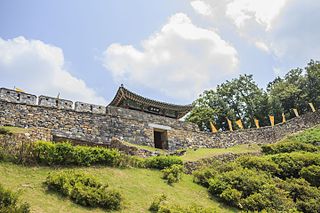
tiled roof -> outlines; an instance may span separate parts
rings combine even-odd
[[[122,86],[120,86],[114,98],[110,104],[108,105],[119,107],[122,101],[128,99],[136,102],[141,105],[144,105],[156,107],[161,109],[168,110],[176,111],[178,115],[177,114],[177,118],[181,118],[182,117],[190,111],[193,107],[192,105],[179,105],[162,102],[146,98],[130,91],[125,88]]]

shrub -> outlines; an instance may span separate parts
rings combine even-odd
[[[1,146],[0,149],[0,161],[3,161],[4,160],[6,155],[4,150]]]
[[[196,183],[206,187],[209,187],[209,179],[214,177],[218,172],[215,169],[206,167],[201,169],[200,169],[193,172],[193,181]]]
[[[218,196],[228,204],[232,206],[238,206],[240,205],[240,201],[242,194],[241,192],[236,189],[227,188]]]
[[[30,212],[30,208],[29,204],[25,203],[24,203],[20,205],[18,203],[18,198],[17,194],[5,189],[1,184],[0,187],[0,212],[3,213],[26,213]]]
[[[306,180],[312,185],[318,187],[320,186],[320,166],[314,165],[309,166],[301,169],[303,170],[300,171],[300,176]]]
[[[159,155],[161,156],[156,156],[148,158],[147,158],[145,163],[146,165],[146,167],[151,168],[160,169],[164,169],[173,165],[176,164],[182,165],[183,163],[183,162],[179,157],[175,156],[167,156]]]
[[[257,171],[239,167],[238,169],[231,171],[221,173],[216,175],[209,180],[209,192],[213,195],[219,198],[227,204],[246,210],[258,211],[265,210],[272,210],[283,211],[287,209],[294,209],[294,204],[292,200],[287,198],[285,190],[276,187],[275,181],[268,175]]]
[[[33,152],[37,162],[41,164],[50,165],[71,165],[88,166],[93,164],[97,164],[111,166],[117,166],[121,163],[121,158],[127,157],[116,150],[97,147],[77,146],[73,146],[69,143],[55,143],[49,142],[39,141],[34,144],[34,148]]]
[[[263,185],[271,181],[271,178],[266,175],[266,174],[251,170],[244,168],[246,169],[240,168],[237,169],[232,171],[222,173],[217,175],[213,178],[209,180],[209,191],[211,194],[219,196],[223,191],[229,188],[233,188],[238,190],[242,192],[243,197],[246,197],[255,192],[259,191]]]
[[[204,208],[200,206],[194,205],[189,206],[185,207],[186,206],[183,207],[179,205],[174,204],[170,204],[167,199],[167,196],[163,194],[162,195],[155,197],[150,207],[149,208],[150,211],[156,213],[213,213],[218,212],[213,209],[205,208]]]
[[[281,182],[279,185],[279,187],[287,191],[294,202],[296,202],[297,209],[300,211],[308,213],[313,213],[320,212],[320,189],[310,186],[310,183],[303,179],[292,179],[294,178]]]
[[[275,210],[282,212],[287,212],[290,210],[295,210],[295,204],[292,199],[288,198],[287,194],[289,194],[284,190],[276,187],[276,185],[272,184],[265,184],[259,191],[252,194],[241,201],[242,207],[246,210],[257,211],[266,210],[267,212],[271,212]]]
[[[280,170],[278,165],[271,160],[270,158],[253,156],[244,156],[239,158],[238,157],[237,161],[242,167],[246,168],[259,170],[267,172],[273,174],[277,174],[282,170]]]
[[[161,195],[155,197],[149,208],[149,210],[153,212],[157,212],[159,211],[160,205],[162,202],[167,200],[167,196],[165,194],[161,194]]]
[[[71,171],[62,171],[54,174],[50,174],[46,179],[45,184],[48,189],[59,193],[63,195],[68,197],[76,203],[85,206],[95,207],[99,207],[103,208],[107,210],[115,210],[119,209],[121,205],[122,197],[120,193],[116,191],[107,189],[108,185],[104,185],[100,183],[93,177],[82,173]]]
[[[320,155],[319,153],[299,152],[293,152],[291,153],[286,153],[278,154],[270,156],[270,159],[278,165],[281,170],[279,177],[283,179],[290,177],[300,178],[299,177],[299,172],[300,172],[302,168],[307,167],[311,165],[320,165]]]
[[[178,205],[176,204],[163,203],[160,207],[158,211],[158,213],[215,213],[219,212],[211,208],[206,208],[196,205],[186,206],[188,207]]]
[[[167,183],[171,185],[171,184],[179,182],[181,178],[181,176],[183,172],[183,166],[181,165],[175,164],[167,168],[162,170],[163,174],[163,180],[164,178],[167,182]]]
[[[0,127],[0,135],[12,135],[12,134],[9,130],[2,127]]]
[[[288,141],[284,142],[280,142],[280,143],[266,145],[262,146],[262,152],[265,154],[270,154],[287,153],[299,151],[314,152],[318,151],[319,150],[318,147],[314,146],[314,145],[302,142],[296,141]]]

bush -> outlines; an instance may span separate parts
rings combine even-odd
[[[170,204],[167,199],[167,196],[163,194],[162,195],[155,197],[150,207],[149,208],[150,211],[156,213],[213,213],[218,212],[213,209],[206,208],[200,207],[202,206],[192,205],[187,207],[183,207],[179,205],[174,204]]]
[[[0,135],[12,135],[12,134],[9,130],[2,127],[0,127]]]
[[[116,191],[107,189],[108,185],[104,185],[100,183],[93,177],[82,173],[71,171],[62,171],[54,174],[50,174],[46,179],[45,184],[48,189],[59,193],[67,197],[68,197],[76,203],[84,206],[95,207],[99,207],[103,208],[107,210],[115,210],[119,209],[121,205],[122,197],[120,193]]]
[[[246,169],[240,168],[237,169],[232,171],[222,173],[217,175],[213,178],[209,180],[209,192],[214,195],[219,196],[224,190],[229,189],[237,189],[237,190],[242,192],[242,197],[246,197],[255,192],[259,191],[263,185],[270,182],[271,178],[266,175],[266,174],[251,170],[244,168]]]
[[[209,179],[214,177],[214,176],[219,172],[212,168],[205,167],[205,168],[200,169],[193,172],[193,181],[196,183],[206,187],[209,187]]]
[[[319,153],[299,152],[294,152],[290,153],[286,153],[278,154],[270,156],[270,159],[278,165],[281,170],[279,177],[283,179],[290,177],[300,178],[299,177],[299,172],[300,172],[302,168],[307,167],[311,165],[319,165],[320,167],[320,155]]]
[[[218,196],[228,204],[232,206],[240,206],[240,201],[242,194],[242,192],[241,192],[236,189],[227,188]]]
[[[265,154],[270,154],[287,153],[299,151],[313,152],[317,152],[319,149],[319,148],[311,144],[306,143],[297,141],[288,141],[286,142],[281,142],[279,143],[266,145],[262,146],[262,152]]]
[[[306,167],[301,170],[300,172],[300,176],[306,180],[312,185],[318,187],[320,186],[320,166],[315,165],[311,165],[311,166]]]
[[[176,164],[182,165],[183,163],[183,162],[179,157],[175,156],[166,156],[160,155],[162,156],[156,156],[148,158],[147,158],[145,163],[146,165],[146,167],[151,168],[160,169],[164,169],[173,165]]]
[[[167,168],[162,170],[163,174],[163,180],[164,178],[167,182],[167,183],[171,185],[171,184],[179,182],[181,178],[181,176],[183,172],[184,167],[181,165],[175,164]]]
[[[25,203],[24,203],[20,205],[18,203],[18,198],[17,194],[5,189],[0,183],[0,212],[3,213],[26,213],[30,212],[30,208],[29,204]]]
[[[0,161],[6,160],[5,159],[5,157],[6,155],[4,150],[1,146],[0,148]]]
[[[111,166],[127,166],[126,162],[127,163],[133,163],[137,161],[137,158],[132,158],[129,156],[122,154],[118,151],[114,149],[110,149],[98,147],[78,146],[73,146],[69,143],[66,142],[62,143],[55,143],[49,142],[39,141],[34,143],[33,154],[35,158],[37,163],[47,165],[68,165],[89,166],[95,164]]]
[[[237,159],[237,163],[239,163],[242,167],[246,168],[259,170],[267,172],[274,175],[279,173],[282,170],[280,170],[278,165],[271,160],[270,158],[253,156],[244,156]]]
[[[276,210],[279,212],[289,212],[289,210],[295,211],[295,204],[292,199],[288,198],[287,194],[289,194],[284,190],[276,187],[276,185],[270,184],[266,184],[261,188],[259,192],[256,192],[247,197],[241,201],[242,206],[245,210],[256,211],[266,210],[268,212],[274,212],[272,211]]]
[[[155,197],[149,208],[149,210],[153,212],[157,212],[159,211],[160,205],[162,202],[167,200],[167,196],[165,194],[161,194],[161,195]]]
[[[288,179],[284,181],[279,184],[279,187],[287,191],[294,202],[296,202],[297,209],[300,211],[308,213],[313,213],[320,212],[320,189],[310,186],[310,185],[306,180],[299,178],[301,179]]]
[[[273,210],[282,211],[290,209],[294,209],[294,204],[292,200],[287,198],[285,190],[276,187],[275,181],[268,175],[257,171],[239,167],[238,169],[218,174],[209,180],[209,192],[213,195],[219,198],[224,202],[229,205],[237,207],[241,209],[253,211],[269,210]]]

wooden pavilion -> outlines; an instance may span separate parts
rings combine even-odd
[[[193,105],[178,105],[166,103],[146,98],[139,95],[130,91],[121,85],[118,90],[113,100],[109,105],[110,106],[120,107],[129,109],[136,110],[157,115],[176,119],[180,119],[185,115],[192,109]]]

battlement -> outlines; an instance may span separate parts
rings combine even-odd
[[[100,105],[96,105],[82,102],[75,102],[75,111],[80,112],[87,112],[103,114],[106,113],[106,107]]]
[[[22,92],[17,92],[17,91],[4,88],[0,88],[0,100],[2,100],[15,103],[20,103],[32,105],[36,105],[37,103],[37,96],[35,95],[30,94]]]
[[[80,102],[78,101],[73,104],[73,101],[69,100],[52,97],[41,95],[38,97],[34,95],[27,93],[9,89],[5,88],[0,88],[0,100],[6,101],[8,102],[24,104],[31,105],[35,105],[47,107],[51,108],[64,109],[73,110],[79,112],[86,112],[104,114],[106,113],[106,106],[92,104]]]
[[[218,132],[214,134],[200,131],[196,124],[180,121],[176,119],[144,112],[140,110],[133,110],[121,107],[109,106],[101,106],[77,101],[73,105],[72,101],[57,98],[42,96],[38,97],[34,95],[9,89],[0,88],[0,126],[5,125],[21,127],[27,127],[46,128],[51,130],[53,138],[67,139],[85,142],[92,144],[110,144],[113,137],[140,145],[145,145],[163,149],[176,150],[191,147],[222,148],[247,143],[260,143],[258,144],[272,143],[288,135],[320,124],[320,111],[310,112],[289,120],[285,123],[281,123],[271,127],[256,128],[233,131]]]

